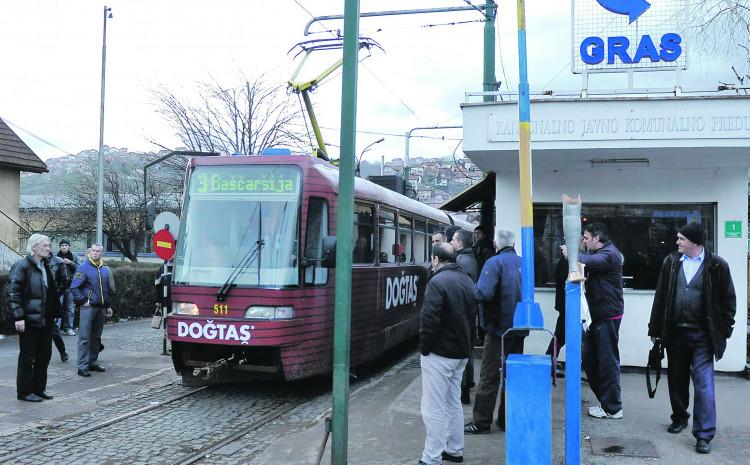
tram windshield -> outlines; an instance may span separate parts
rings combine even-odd
[[[286,165],[232,165],[227,166],[198,166],[191,174],[186,192],[175,259],[174,280],[176,284],[223,286],[234,270],[239,272],[233,284],[243,287],[261,286],[266,287],[297,285],[299,280],[297,253],[298,217],[301,188],[300,169]],[[257,253],[249,253],[257,247]]]

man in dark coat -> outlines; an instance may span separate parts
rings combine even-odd
[[[588,408],[589,416],[605,419],[619,419],[623,418],[620,381],[619,330],[624,313],[623,284],[622,272],[623,256],[609,239],[606,227],[600,223],[590,223],[583,228],[583,244],[586,250],[579,254],[579,262],[585,265],[586,286],[586,298],[592,321],[583,341],[582,362],[590,387],[601,404]],[[567,259],[567,249],[562,245],[563,254]]]
[[[59,316],[61,310],[54,276],[48,264],[50,253],[50,241],[48,237],[40,234],[32,234],[28,240],[28,255],[14,263],[9,273],[8,290],[8,310],[19,334],[20,351],[18,359],[17,382],[17,399],[34,403],[54,398],[46,393],[47,377],[47,370],[51,355],[51,329],[54,324],[54,318]]]
[[[500,386],[500,368],[510,353],[523,353],[524,339],[528,332],[512,332],[505,336],[505,355],[501,360],[502,338],[505,332],[512,327],[516,304],[521,300],[521,261],[514,248],[514,233],[507,230],[498,230],[495,235],[494,245],[497,253],[485,263],[475,288],[475,297],[480,305],[480,323],[485,332],[485,337],[479,384],[476,391],[472,422],[466,424],[464,430],[468,434],[489,434],[498,393],[500,389],[500,404],[497,415],[497,426],[504,430],[505,426],[505,409],[504,386]]]
[[[459,397],[462,374],[471,352],[471,334],[475,313],[473,282],[455,263],[455,252],[449,244],[443,243],[433,247],[432,258],[434,273],[428,282],[420,317],[420,360],[422,375],[422,389],[421,410],[426,432],[426,437],[420,465],[439,465],[443,461],[462,462],[464,453],[463,412]]]
[[[62,283],[58,283],[63,290],[63,313],[61,325],[61,329],[62,333],[71,336],[77,335],[73,329],[75,310],[75,305],[69,288],[79,262],[70,249],[70,244],[68,240],[62,239],[59,243],[59,250],[56,256],[60,258],[64,263],[66,280]]]
[[[716,432],[716,413],[713,362],[722,358],[727,340],[732,334],[736,309],[736,297],[729,266],[725,260],[705,249],[703,228],[698,223],[689,223],[678,230],[677,241],[678,251],[667,256],[663,263],[657,284],[648,331],[649,336],[654,340],[658,339],[667,352],[668,362],[668,383],[672,414],[668,432],[676,434],[686,428],[689,417],[689,383],[692,375],[694,391],[693,424],[692,433],[696,440],[696,452],[701,453],[710,453],[710,443]]]

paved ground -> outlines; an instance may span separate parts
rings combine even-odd
[[[274,411],[289,409],[287,413],[226,445],[198,463],[223,465],[246,464],[314,464],[324,435],[322,422],[331,404],[327,383],[308,381],[294,384],[271,383],[213,388],[171,405],[71,441],[52,444],[34,456],[12,460],[8,463],[152,464],[172,463],[243,425]],[[191,390],[181,386],[172,369],[169,357],[161,356],[160,332],[151,329],[147,320],[106,325],[104,335],[105,350],[100,361],[109,371],[85,379],[78,377],[72,360],[63,364],[55,351],[49,372],[49,391],[56,399],[36,405],[15,400],[15,374],[18,343],[16,336],[0,340],[0,462],[12,452]],[[624,374],[624,420],[598,420],[582,416],[582,463],[595,465],[690,464],[750,464],[750,401],[750,381],[724,375],[717,377],[719,428],[711,456],[696,455],[689,430],[677,435],[666,434],[669,410],[665,380],[654,400],[647,399],[643,374]],[[416,355],[400,356],[392,367],[380,367],[352,382],[349,437],[349,463],[359,465],[386,465],[417,464],[425,433],[419,411],[421,391],[420,372]],[[466,465],[503,463],[504,434],[495,429],[488,435],[466,436]],[[589,441],[610,437],[619,440],[649,440],[660,458],[654,459],[592,455]],[[564,379],[553,392],[553,464],[564,464]],[[594,397],[584,383],[582,412]],[[64,337],[71,355],[75,355],[75,337]],[[323,463],[329,463],[330,449],[324,455]],[[464,414],[468,420],[472,411],[467,407]]]

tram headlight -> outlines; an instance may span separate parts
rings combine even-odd
[[[278,319],[290,319],[294,317],[294,311],[293,307],[289,306],[274,307],[268,306],[252,306],[247,308],[245,314],[245,318],[252,319],[277,320]]]
[[[196,304],[190,303],[176,302],[172,302],[172,311],[174,314],[185,315],[191,315],[196,316],[200,313]]]

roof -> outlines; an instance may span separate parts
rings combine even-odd
[[[17,135],[1,118],[0,120],[0,166],[15,168],[21,171],[37,173],[49,172],[47,166]]]
[[[495,173],[489,173],[483,180],[465,190],[439,208],[443,210],[455,212],[464,211],[478,203],[484,201],[494,201],[495,197]]]

